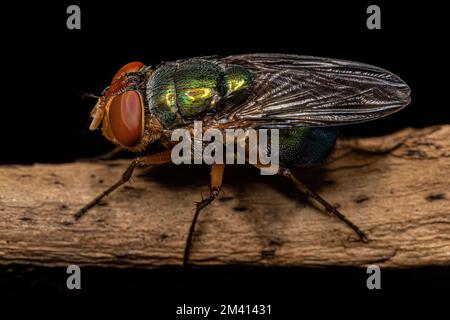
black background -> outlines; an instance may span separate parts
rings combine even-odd
[[[103,1],[94,2],[82,1],[51,3],[19,3],[2,5],[2,22],[3,97],[0,133],[4,143],[0,158],[1,163],[64,162],[97,155],[112,148],[98,133],[82,133],[94,101],[80,98],[84,92],[100,93],[117,70],[125,63],[136,60],[155,66],[162,61],[211,54],[225,55],[258,52],[280,52],[333,57],[370,63],[392,71],[408,83],[412,90],[412,102],[409,107],[394,115],[374,122],[345,128],[343,134],[359,136],[380,135],[406,127],[421,127],[450,122],[450,109],[447,98],[448,38],[445,11],[440,4],[411,2],[376,2],[381,8],[382,30],[366,29],[366,8],[373,2],[345,3],[310,1],[253,1],[207,2],[129,1]],[[160,270],[156,271],[92,269],[86,270],[86,286],[78,293],[68,292],[65,288],[65,272],[61,269],[30,269],[25,266],[0,267],[0,285],[2,294],[17,296],[116,297],[175,298],[181,301],[198,298],[207,301],[217,298],[222,303],[235,296],[248,302],[270,302],[277,298],[334,297],[446,297],[450,284],[450,272],[444,267],[407,270],[384,270],[383,290],[376,292],[368,291],[365,286],[365,270],[349,268],[299,269],[215,268],[185,272],[178,270]],[[81,5],[82,30],[66,29],[66,7],[71,4]]]

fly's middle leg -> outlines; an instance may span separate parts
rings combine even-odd
[[[208,197],[204,199],[197,203],[195,213],[192,221],[190,227],[187,240],[186,240],[183,259],[183,265],[185,268],[188,264],[193,235],[195,230],[195,226],[199,215],[202,209],[203,209],[217,198],[222,185],[225,164],[213,164],[211,169],[210,188],[210,193]]]

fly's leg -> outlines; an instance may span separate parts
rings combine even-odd
[[[306,195],[310,201],[313,199],[322,205],[329,212],[333,214],[342,221],[347,224],[350,228],[354,230],[363,242],[368,242],[367,235],[356,225],[330,204],[324,199],[300,181],[292,174],[290,170],[282,167],[280,167],[277,174],[286,177],[293,183],[297,190],[298,190]]]
[[[122,175],[122,177],[107,189],[105,190],[88,203],[85,205],[74,214],[74,218],[75,220],[79,220],[87,211],[96,205],[105,197],[113,191],[125,183],[130,179],[135,168],[137,164],[137,160],[133,160],[126,170]]]
[[[185,246],[183,260],[183,266],[186,267],[188,263],[191,245],[194,231],[195,231],[195,227],[200,211],[212,202],[218,195],[222,184],[225,164],[213,164],[211,170],[210,190],[210,194],[208,197],[197,203],[195,212],[189,231],[188,237],[186,241]]]
[[[118,188],[122,185],[129,181],[136,166],[149,166],[162,164],[167,163],[171,161],[171,149],[163,152],[136,158],[130,164],[119,180],[112,185],[80,209],[74,214],[74,219],[78,220],[90,209],[96,205],[105,197]]]

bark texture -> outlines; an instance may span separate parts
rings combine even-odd
[[[450,124],[420,129],[406,129],[388,136],[340,141],[331,159],[324,167],[307,171],[294,171],[297,175],[369,234],[369,243],[361,243],[352,230],[332,216],[308,205],[284,177],[261,176],[254,167],[233,165],[226,167],[223,191],[218,200],[203,211],[198,222],[191,252],[191,263],[198,265],[236,264],[243,265],[297,266],[340,265],[362,266],[374,263],[387,267],[406,267],[430,265],[450,265]],[[112,194],[78,222],[73,222],[72,215],[77,209],[119,178],[129,160],[96,161],[61,164],[9,165],[0,166],[0,264],[14,263],[53,266],[66,266],[70,264],[121,267],[153,267],[182,264],[184,245],[196,202],[208,194],[209,172],[206,166],[163,166],[148,172],[144,169],[137,170],[132,181]]]

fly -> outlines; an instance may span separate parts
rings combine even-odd
[[[110,86],[103,91],[91,113],[90,131],[101,128],[102,135],[119,147],[137,155],[118,181],[76,212],[75,219],[79,219],[103,198],[128,181],[136,166],[154,166],[171,162],[171,149],[175,146],[170,136],[175,129],[182,128],[192,131],[195,121],[202,121],[203,129],[213,128],[224,130],[229,128],[256,129],[279,129],[279,167],[277,174],[288,178],[298,191],[306,195],[308,199],[319,204],[353,229],[362,241],[368,241],[366,233],[320,196],[295,177],[290,170],[293,166],[308,167],[321,164],[333,149],[341,126],[378,119],[400,110],[410,103],[410,90],[406,83],[389,71],[363,63],[327,58],[281,54],[249,54],[224,57],[201,57],[162,63],[154,70],[140,62],[132,62],[122,67],[113,78]],[[187,266],[195,226],[200,212],[217,197],[222,186],[225,164],[213,163],[211,167],[210,195],[197,203],[185,246],[183,262]],[[156,145],[160,147],[159,152],[149,151],[149,147]]]

